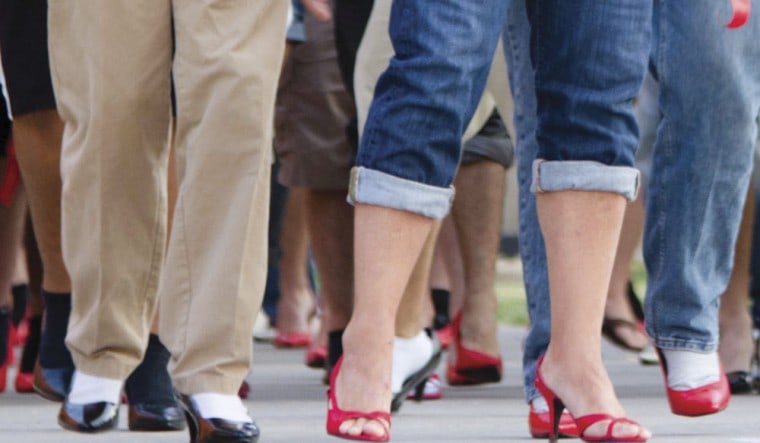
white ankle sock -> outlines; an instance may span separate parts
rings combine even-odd
[[[229,395],[214,393],[199,393],[190,396],[200,415],[204,418],[218,418],[240,422],[252,422],[247,410],[240,398],[236,395]]]
[[[419,334],[414,337],[408,339],[399,337],[394,337],[393,348],[393,359],[391,385],[392,393],[396,394],[401,391],[404,380],[423,367],[433,355],[433,342],[423,329]]]
[[[668,384],[671,389],[676,390],[688,390],[716,382],[720,380],[721,370],[719,359],[717,352],[705,353],[683,350],[672,350],[662,349],[666,361],[668,373]]]
[[[536,413],[542,413],[549,412],[549,408],[547,402],[543,396],[538,396],[531,401],[531,405],[533,409]]]
[[[119,405],[123,381],[119,380],[85,374],[77,370],[73,376],[71,389],[67,397],[68,402],[74,404],[82,404],[102,402],[112,403]]]

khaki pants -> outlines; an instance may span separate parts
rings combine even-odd
[[[63,254],[73,282],[73,307],[66,341],[79,371],[88,374],[123,380],[141,362],[157,298],[161,299],[160,337],[173,354],[170,368],[178,391],[187,394],[202,392],[236,393],[250,364],[252,323],[259,308],[264,285],[273,103],[283,53],[288,2],[281,0],[50,0],[49,5],[49,39],[53,80],[59,111],[66,123],[61,158],[63,185],[62,218]],[[168,249],[166,245],[166,178],[170,119],[170,75],[174,75],[177,101],[176,146],[179,192]],[[173,56],[171,17],[175,23],[176,51]]]

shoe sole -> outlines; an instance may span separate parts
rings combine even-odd
[[[422,384],[424,389],[424,384],[427,379],[435,370],[438,366],[440,362],[443,349],[439,346],[423,368],[420,369],[405,380],[400,391],[393,396],[391,404],[391,412],[397,412],[401,407],[409,392],[416,388],[418,385]]]

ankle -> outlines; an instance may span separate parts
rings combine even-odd
[[[245,406],[237,395],[233,395],[214,393],[197,393],[189,396],[201,417],[208,419],[216,418],[239,422],[251,423],[252,421]]]
[[[67,402],[74,404],[83,404],[103,402],[118,404],[120,399],[122,384],[121,380],[85,374],[77,370],[74,374],[72,381],[71,389],[67,397]]]
[[[662,349],[667,366],[667,372],[668,386],[674,390],[688,390],[714,383],[720,380],[721,372],[720,362],[717,352],[707,352],[707,353],[685,350]]]
[[[393,346],[392,374],[391,381],[391,391],[394,393],[400,392],[403,384],[406,379],[424,366],[433,355],[433,342],[423,329],[416,336],[409,338],[394,337]]]

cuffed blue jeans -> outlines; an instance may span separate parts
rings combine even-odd
[[[461,137],[482,92],[498,37],[503,28],[509,0],[394,0],[389,30],[396,54],[378,82],[351,180],[349,201],[383,206],[412,212],[438,219],[447,215],[454,192],[451,186],[461,155]],[[611,4],[594,0],[530,0],[529,4],[534,33],[524,38],[534,60],[538,118],[536,137],[541,148],[536,166],[535,189],[549,191],[576,189],[616,192],[629,197],[635,195],[639,175],[631,168],[637,140],[636,124],[629,105],[641,85],[649,46],[651,3],[639,0],[620,0]]]
[[[649,66],[661,85],[659,104],[663,117],[658,126],[648,190],[644,251],[649,275],[646,308],[647,329],[661,348],[714,351],[718,338],[718,298],[725,289],[731,272],[734,247],[750,172],[757,127],[755,121],[760,105],[760,48],[755,42],[759,29],[757,19],[737,31],[727,31],[720,19],[730,17],[729,3],[706,0],[686,3],[655,0],[653,46]],[[520,192],[520,245],[531,325],[524,355],[524,379],[526,400],[539,396],[533,384],[536,361],[548,346],[550,330],[548,277],[546,273],[546,259],[530,186],[532,161],[539,155],[535,137],[537,122],[535,117],[536,97],[533,93],[529,47],[522,42],[531,28],[521,1],[512,1],[505,30],[505,46],[515,102],[515,120],[517,135],[518,177]],[[753,0],[756,11],[760,2]]]

